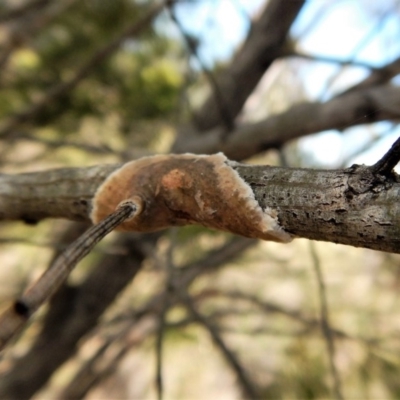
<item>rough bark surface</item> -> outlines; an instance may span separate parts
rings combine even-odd
[[[400,253],[400,207],[397,201],[400,189],[399,177],[395,174],[385,177],[373,174],[371,169],[366,167],[356,167],[340,170],[291,169],[266,166],[248,166],[238,163],[234,168],[253,190],[256,199],[263,208],[268,207],[277,211],[277,217],[283,229],[294,236],[338,243],[384,251]],[[28,221],[38,221],[44,218],[63,218],[88,221],[92,199],[97,188],[111,172],[121,165],[106,165],[79,169],[62,169],[28,174],[0,176],[0,219],[24,219]]]
[[[250,185],[253,189],[256,197],[262,207],[277,208],[279,221],[284,229],[295,236],[397,253],[400,252],[400,206],[398,202],[400,191],[399,177],[393,174],[389,179],[373,175],[366,166],[356,166],[341,170],[330,170],[292,169],[272,167],[260,167],[242,166],[237,168],[239,173]]]
[[[111,172],[118,168],[118,165],[104,165],[87,168],[65,169],[48,170],[43,172],[12,175],[0,174],[0,220],[4,219],[15,220],[21,219],[29,223],[34,223],[48,217],[61,218],[78,221],[88,221],[89,210],[92,198],[97,188]]]

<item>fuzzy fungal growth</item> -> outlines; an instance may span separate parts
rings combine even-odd
[[[110,175],[98,189],[94,197],[91,218],[93,222],[97,223],[109,215],[122,203],[128,201],[135,203],[138,209],[135,216],[121,224],[118,229],[123,231],[152,232],[172,226],[181,226],[189,224],[198,224],[212,228],[230,232],[248,237],[281,242],[289,242],[292,237],[279,226],[276,211],[268,208],[264,210],[258,204],[250,187],[231,166],[229,160],[221,153],[213,155],[196,155],[192,154],[174,155],[161,155],[146,157],[127,163]]]

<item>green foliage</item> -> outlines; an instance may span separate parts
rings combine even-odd
[[[134,55],[130,54],[126,52],[118,54],[112,62],[108,77],[108,81],[110,85],[115,82],[120,89],[118,106],[125,118],[155,118],[168,115],[176,106],[177,97],[182,83],[181,76],[178,71],[176,63],[170,60],[165,58],[161,55],[155,58],[153,53],[153,49],[146,48],[140,50]]]
[[[132,133],[132,121],[167,118],[176,107],[179,91],[182,84],[179,55],[175,50],[176,46],[171,40],[157,34],[151,29],[140,34],[140,39],[128,38],[110,58],[100,58],[87,78],[80,82],[78,86],[48,104],[43,111],[37,114],[31,124],[35,127],[49,126],[62,135],[78,131],[83,119],[88,116],[101,119],[107,114],[119,115],[121,122],[121,131]],[[45,96],[53,88],[74,77],[83,65],[127,28],[135,23],[148,6],[127,0],[106,1],[100,0],[75,2],[53,18],[43,17],[43,27],[36,31],[34,35],[10,56],[0,83],[3,87],[0,93],[0,119],[17,114]]]

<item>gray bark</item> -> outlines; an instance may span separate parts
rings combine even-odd
[[[262,207],[270,207],[277,210],[279,222],[284,229],[295,237],[300,237],[349,245],[396,253],[400,253],[400,208],[397,202],[400,189],[399,177],[394,174],[388,178],[376,176],[366,167],[332,170],[293,169],[267,166],[248,166],[238,163],[235,168],[253,190],[256,199]],[[38,221],[44,218],[63,218],[81,221],[88,221],[92,198],[98,186],[118,165],[106,165],[87,168],[63,169],[16,175],[0,175],[0,219],[16,220],[21,219],[31,222]]]

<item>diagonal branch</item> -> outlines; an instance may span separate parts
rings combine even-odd
[[[304,0],[283,1],[279,0],[270,0],[267,4],[260,17],[253,25],[251,30],[241,49],[237,53],[227,69],[221,72],[217,79],[217,84],[223,97],[223,103],[227,108],[232,119],[238,115],[248,97],[252,92],[265,72],[276,58],[280,55],[281,48],[285,41],[290,27],[304,4]],[[219,111],[215,96],[212,94],[196,114],[194,119],[197,130],[203,132],[224,124]]]
[[[101,259],[93,270],[81,284],[77,286],[64,285],[58,293],[51,299],[50,308],[44,320],[43,328],[28,352],[22,357],[16,360],[10,371],[3,375],[0,381],[0,398],[14,399],[31,398],[48,380],[52,375],[63,363],[74,355],[82,338],[90,332],[98,323],[100,317],[118,295],[132,280],[140,270],[142,263],[145,258],[144,249],[147,245],[153,245],[159,235],[148,235],[139,239],[133,235],[124,235],[115,243],[125,251],[116,254],[107,254]],[[24,386],[20,384],[21,380],[25,382]],[[43,348],[47,349],[43,353]]]
[[[13,336],[21,330],[28,320],[31,315],[55,292],[68,276],[71,271],[82,258],[87,255],[100,240],[115,228],[127,219],[132,217],[136,211],[136,206],[132,203],[123,203],[125,204],[98,224],[89,229],[66,249],[55,261],[47,271],[29,288],[24,292],[20,298],[0,315],[0,351],[6,345]]]
[[[379,68],[375,68],[368,77],[363,80],[357,84],[342,92],[339,96],[342,96],[352,92],[354,92],[387,83],[391,79],[399,74],[400,74],[400,56],[390,63]]]
[[[171,306],[171,295],[174,290],[173,282],[176,274],[175,271],[175,267],[173,263],[173,250],[175,245],[176,231],[173,231],[171,235],[171,240],[165,258],[165,267],[167,275],[165,285],[162,302],[162,307],[158,316],[158,325],[155,348],[156,352],[156,388],[158,400],[162,400],[164,396],[163,364],[163,351],[165,336],[166,320],[167,314]]]
[[[313,263],[313,267],[318,283],[318,290],[320,302],[320,311],[321,329],[326,342],[328,354],[329,366],[333,381],[333,388],[334,398],[337,400],[343,400],[344,398],[342,393],[340,377],[334,360],[335,354],[335,350],[334,333],[329,322],[329,312],[326,291],[324,280],[318,255],[315,248],[314,242],[310,241],[309,246]]]
[[[376,163],[371,167],[374,174],[377,174],[387,176],[392,172],[395,166],[399,163],[400,159],[400,138],[398,138],[387,153]]]
[[[187,46],[191,54],[195,57],[211,87],[217,109],[220,114],[221,123],[225,128],[227,133],[234,129],[234,123],[233,118],[230,112],[229,108],[224,102],[224,97],[213,74],[206,66],[201,58],[198,53],[197,47],[198,47],[193,38],[188,35],[185,31],[180,22],[177,18],[172,8],[169,8],[169,13],[171,18],[174,22],[181,34],[184,39]]]
[[[221,352],[229,365],[236,374],[245,398],[251,399],[255,399],[259,398],[258,390],[251,380],[243,366],[240,362],[238,358],[234,353],[227,345],[220,334],[218,328],[199,312],[187,292],[176,287],[176,292],[182,302],[190,312],[195,320],[207,330],[215,344]]]
[[[375,70],[375,68],[370,64],[362,61],[350,59],[342,59],[325,55],[316,55],[307,53],[293,49],[287,49],[289,50],[284,49],[281,55],[283,57],[290,57],[299,58],[310,61],[337,64],[344,66],[355,66],[365,68],[369,70]]]

